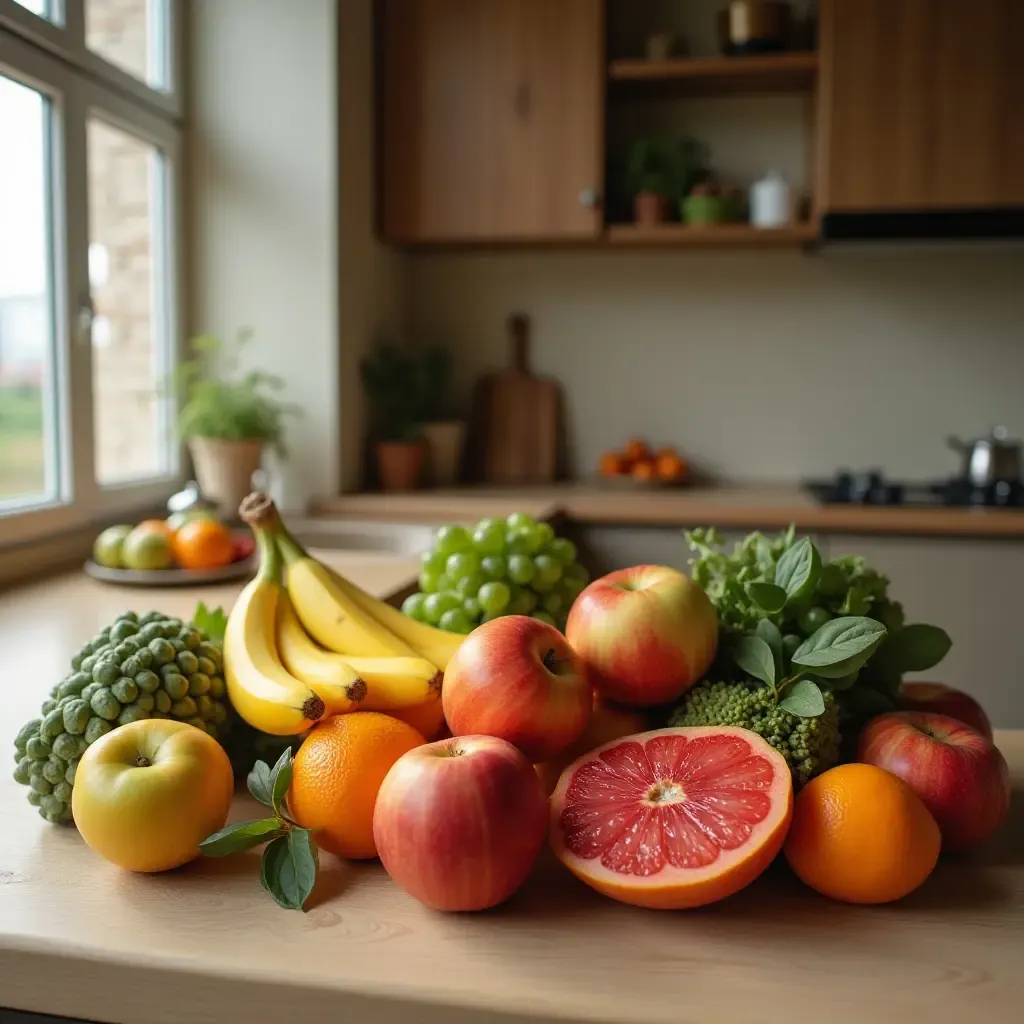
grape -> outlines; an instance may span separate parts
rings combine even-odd
[[[530,588],[517,588],[512,600],[507,611],[511,614],[517,614],[528,615],[536,609],[538,605],[538,597]],[[513,611],[513,604],[516,606]]]
[[[425,569],[419,574],[418,580],[418,584],[421,591],[428,594],[436,592],[439,588],[439,584],[442,574],[429,571]]]
[[[453,553],[447,559],[445,570],[453,580],[458,580],[479,570],[480,558],[473,550]]]
[[[563,596],[557,589],[547,594],[546,594],[542,602],[542,609],[554,617],[561,615],[565,609],[565,602]]]
[[[504,532],[506,525],[504,518],[498,517],[485,517],[478,522],[476,526],[476,531],[488,531],[494,528],[499,528]]]
[[[450,632],[464,634],[468,633],[473,629],[473,624],[465,614],[462,608],[457,608],[446,611],[441,617],[439,623],[439,627],[444,630]]]
[[[495,521],[491,526],[477,528],[473,535],[473,542],[475,550],[482,555],[498,555],[504,551],[505,543],[505,526],[499,521]]]
[[[481,570],[486,580],[500,580],[505,577],[507,570],[506,559],[499,555],[490,555],[481,559]]]
[[[556,538],[546,543],[545,552],[553,557],[567,568],[574,563],[577,555],[577,550],[572,541],[562,538]]]
[[[447,573],[442,573],[437,581],[437,591],[451,591],[455,589],[456,581]]]
[[[538,549],[542,548],[554,541],[555,537],[554,529],[546,521],[538,524],[534,528],[534,533],[539,542]]]
[[[506,536],[506,547],[509,554],[534,554],[540,546],[537,542],[538,538],[532,529],[527,527],[521,527],[509,530]]]
[[[435,542],[435,552],[447,556],[457,552],[466,550],[472,547],[472,538],[468,530],[459,524],[441,527],[438,531]]]
[[[462,599],[450,590],[431,594],[426,597],[424,603],[424,611],[426,619],[431,625],[437,625],[445,612],[456,609],[461,609]]]
[[[562,578],[563,570],[561,563],[549,555],[540,554],[535,557],[533,561],[535,569],[534,585],[535,589],[539,589],[538,584],[549,590],[556,583]]]
[[[535,611],[530,617],[546,623],[551,626],[558,626],[555,620],[551,615],[544,611]]]
[[[409,617],[423,622],[425,617],[424,606],[426,596],[421,593],[414,593],[404,600],[401,607],[402,612]]]
[[[485,623],[497,618],[501,617],[507,613],[503,612],[484,612],[481,617],[481,624]]]
[[[455,587],[455,591],[463,600],[469,597],[474,597],[480,588],[486,581],[481,573],[477,572],[472,572],[462,577],[457,583]]]
[[[474,595],[463,600],[462,609],[466,616],[472,621],[478,620],[482,612],[479,602]]]
[[[514,512],[507,516],[505,522],[509,529],[515,529],[521,527],[532,527],[536,525],[535,519],[526,513],[518,512]]]
[[[446,562],[446,556],[436,551],[426,551],[421,555],[422,565],[422,569],[438,575],[445,570]]]
[[[511,598],[511,591],[508,585],[499,581],[493,581],[484,584],[478,592],[477,599],[484,612],[497,614],[505,610]]]
[[[589,581],[589,573],[583,566],[578,563],[574,563],[566,568],[564,572],[564,578],[575,582],[578,581],[581,589],[586,586]]]
[[[507,575],[513,582],[523,585],[528,584],[534,577],[536,571],[534,561],[525,554],[517,554],[509,556],[507,564]]]

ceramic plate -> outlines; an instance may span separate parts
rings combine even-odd
[[[253,576],[259,563],[256,555],[216,569],[200,570],[169,569],[163,570],[133,570],[102,567],[90,559],[83,565],[86,574],[100,581],[115,584],[144,587],[195,586],[206,585],[236,580]]]

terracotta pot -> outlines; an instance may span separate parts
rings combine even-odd
[[[636,195],[634,199],[634,212],[635,220],[638,225],[651,226],[664,222],[668,216],[670,205],[668,197],[651,193],[644,192]]]
[[[463,447],[467,425],[460,421],[436,421],[422,424],[421,431],[428,447],[429,459],[429,479],[434,486],[449,486],[457,482],[461,465]]]
[[[410,491],[418,487],[424,465],[426,453],[426,444],[421,440],[414,441],[384,441],[376,443],[376,451],[379,478],[383,491]]]
[[[216,503],[222,516],[231,519],[237,518],[239,505],[253,488],[252,478],[261,467],[264,442],[258,439],[244,440],[230,440],[214,438],[195,437],[188,440],[188,446],[195,469],[196,479],[203,496]]]

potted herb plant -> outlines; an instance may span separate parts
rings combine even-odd
[[[630,152],[626,167],[626,187],[634,202],[635,222],[647,227],[667,220],[672,201],[688,194],[695,185],[707,180],[710,176],[707,147],[697,139],[687,137],[679,141],[657,136],[636,139]]]
[[[279,399],[276,393],[284,389],[284,381],[279,377],[257,370],[243,372],[239,365],[239,355],[251,337],[251,331],[240,331],[233,347],[228,348],[212,335],[202,335],[190,342],[194,355],[179,366],[174,380],[181,405],[178,417],[178,433],[187,443],[201,492],[216,503],[224,516],[235,517],[240,501],[252,490],[252,477],[261,466],[265,449],[271,448],[284,455],[284,422],[287,415],[297,413],[299,408]]]
[[[429,378],[418,355],[394,344],[380,342],[361,363],[361,374],[369,405],[371,433],[381,487],[388,491],[405,491],[415,489],[421,481],[427,450],[421,427],[431,402],[428,396]]]
[[[452,362],[450,352],[442,346],[433,346],[421,351],[418,362],[418,371],[422,377],[422,390],[425,406],[421,431],[428,448],[430,481],[436,486],[446,486],[457,482],[462,458],[466,427],[465,422],[451,415],[448,396]]]

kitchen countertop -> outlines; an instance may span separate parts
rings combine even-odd
[[[468,521],[518,510],[542,517],[558,513],[583,524],[689,527],[703,525],[743,529],[781,529],[794,522],[800,530],[839,533],[1011,538],[1024,539],[1024,509],[933,507],[877,507],[857,505],[824,505],[798,486],[700,486],[643,490],[627,486],[566,483],[520,488],[471,487],[393,494],[369,493],[320,498],[312,502],[313,515],[424,523]]]
[[[89,853],[74,830],[43,823],[6,770],[0,782],[0,1006],[126,1024],[210,1024],[234,1018],[255,1024],[335,1019],[380,1024],[556,1021],[647,1022],[748,1021],[788,1023],[809,1013],[837,1024],[915,1020],[1007,1022],[1018,1020],[1024,992],[1019,956],[1024,940],[1024,730],[995,735],[1010,764],[1015,793],[1009,822],[996,839],[974,855],[943,859],[923,889],[897,904],[869,909],[829,902],[799,884],[781,863],[747,889],[717,906],[675,914],[628,908],[593,893],[545,856],[522,891],[501,909],[477,915],[443,915],[428,911],[391,884],[379,864],[347,864],[326,855],[306,914],[281,910],[258,885],[258,851],[153,876],[127,875]],[[9,749],[16,729],[31,716],[77,646],[128,606],[188,615],[197,600],[229,604],[239,584],[192,590],[132,591],[105,586],[74,573],[0,596],[0,641],[4,670],[0,749]],[[415,559],[332,552],[325,559],[378,596],[391,593],[412,578]],[[253,817],[256,804],[240,795],[231,817]]]

